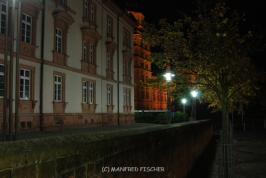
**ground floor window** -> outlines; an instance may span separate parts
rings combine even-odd
[[[25,100],[29,100],[30,98],[30,97],[31,92],[30,94],[31,89],[30,91],[31,85],[31,70],[25,69],[20,69],[20,99]]]
[[[95,82],[93,81],[89,81],[89,80],[87,81],[82,81],[82,102],[85,103],[91,104],[95,104]]]

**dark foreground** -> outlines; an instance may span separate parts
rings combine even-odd
[[[233,146],[232,150],[233,160],[233,177],[238,178],[266,178],[266,130],[256,130],[258,131],[236,132],[234,133]],[[221,153],[218,150],[219,137],[217,135],[213,140],[206,150],[204,152],[202,156],[198,159],[190,173],[187,178],[219,178],[219,164],[218,159]]]

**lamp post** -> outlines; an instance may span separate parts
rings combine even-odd
[[[181,102],[183,106],[183,112],[185,115],[185,106],[187,103],[187,99],[186,98],[182,98],[181,101]]]
[[[169,88],[169,84],[172,80],[172,79],[175,75],[174,74],[170,72],[167,72],[163,75],[167,83],[167,105],[168,117],[170,114],[170,96],[169,98],[170,93]],[[170,118],[170,122],[171,124],[171,120]]]
[[[199,92],[196,90],[192,90],[190,93],[192,97],[192,105],[191,116],[191,120],[196,120],[196,99],[198,96]]]

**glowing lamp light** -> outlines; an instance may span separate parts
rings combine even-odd
[[[192,90],[191,92],[191,96],[194,98],[196,98],[198,95],[198,91],[196,90]]]
[[[186,98],[182,98],[181,101],[181,102],[184,106],[187,102],[187,99]]]
[[[168,72],[163,75],[168,83],[169,82],[172,80],[172,77],[176,76],[170,72]]]

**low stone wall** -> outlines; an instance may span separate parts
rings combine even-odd
[[[107,131],[95,134],[92,133],[63,136],[59,136],[11,142],[0,143],[0,178],[91,178],[95,177],[100,178],[125,177],[138,178],[142,177],[151,178],[159,177],[170,178],[185,178],[185,177],[195,161],[209,143],[213,135],[212,124],[208,121],[197,121],[188,123],[169,125],[152,125],[145,127],[126,129],[119,129],[111,131]]]

